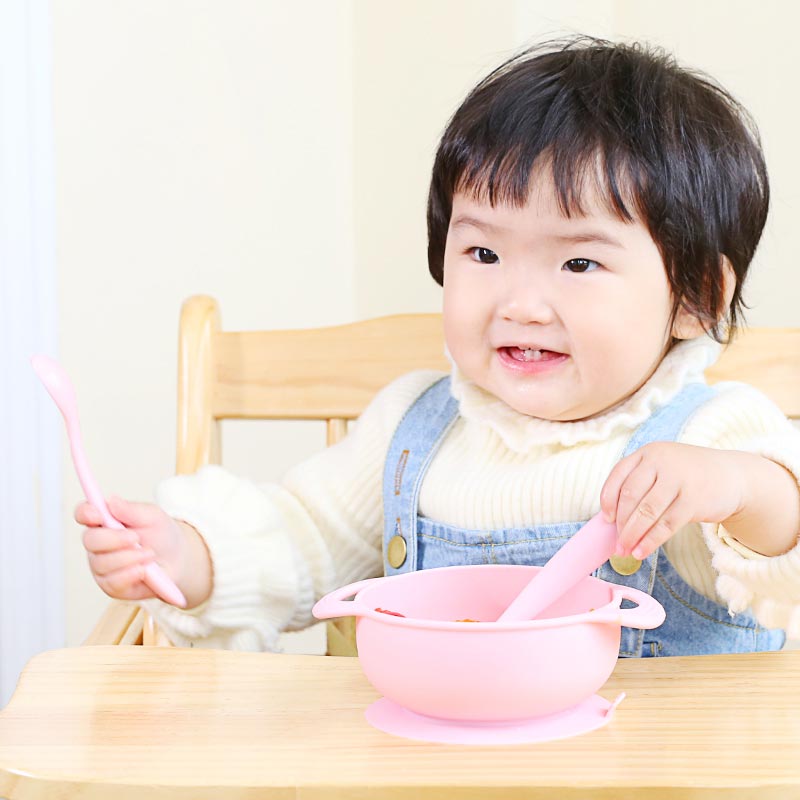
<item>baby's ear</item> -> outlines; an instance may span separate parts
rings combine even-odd
[[[685,308],[681,307],[676,316],[672,330],[672,337],[679,339],[692,339],[704,334],[705,330],[702,321]],[[720,308],[717,315],[717,321],[723,318],[730,306],[736,286],[736,276],[732,266],[727,256],[721,254],[723,289]]]

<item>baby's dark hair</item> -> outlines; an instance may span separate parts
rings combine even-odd
[[[742,312],[741,288],[765,224],[769,202],[768,177],[757,128],[746,110],[728,92],[705,75],[683,69],[665,51],[643,44],[620,44],[583,36],[537,45],[513,56],[478,83],[448,122],[435,156],[427,209],[429,270],[436,281],[443,286],[445,245],[455,192],[464,192],[480,202],[525,206],[534,163],[550,165],[560,207],[566,215],[582,214],[581,191],[587,176],[594,177],[601,196],[611,211],[626,222],[638,216],[660,250],[674,299],[673,318],[683,306],[719,341],[726,326],[732,335]],[[736,275],[736,285],[729,309],[723,308],[722,254],[727,256]]]

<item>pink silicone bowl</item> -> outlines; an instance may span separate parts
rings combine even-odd
[[[382,695],[414,712],[435,718],[481,722],[529,719],[568,709],[588,698],[605,683],[617,662],[621,625],[643,629],[656,628],[666,619],[663,607],[648,594],[588,576],[534,621],[493,623],[540,567],[513,565],[478,565],[439,568],[356,582],[328,594],[315,605],[312,613],[319,619],[356,615],[359,659],[366,677]],[[376,608],[402,613],[406,618],[376,612]],[[620,608],[623,598],[638,604],[635,608]],[[455,621],[466,618],[480,621],[473,623]]]

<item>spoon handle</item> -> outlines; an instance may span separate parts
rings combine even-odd
[[[599,567],[614,553],[617,537],[616,524],[606,522],[599,513],[591,519],[560,548],[528,584],[523,588],[498,619],[498,621],[516,621],[533,619],[549,606],[576,583]]]
[[[86,498],[100,513],[104,527],[115,529],[124,529],[124,525],[117,520],[110,512],[100,489],[89,466],[82,443],[78,420],[74,418],[66,421],[66,427],[71,454],[78,478]]]
[[[155,562],[152,562],[145,567],[144,582],[162,599],[171,604],[181,608],[186,608],[188,604],[186,598],[174,582],[167,574],[160,565]]]

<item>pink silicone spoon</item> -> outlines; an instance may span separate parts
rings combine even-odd
[[[36,355],[31,358],[31,365],[62,413],[65,423],[72,456],[79,480],[87,499],[100,513],[105,527],[115,529],[125,529],[124,525],[114,518],[109,511],[98,485],[89,467],[83,447],[78,419],[76,395],[72,383],[64,370],[58,362],[44,355]],[[184,595],[158,564],[151,562],[145,569],[145,581],[150,588],[164,600],[179,607],[186,607],[187,603]]]
[[[572,536],[522,590],[496,621],[519,621],[533,619],[578,582],[600,566],[615,552],[617,537],[616,524],[606,522],[599,513],[590,520]]]

